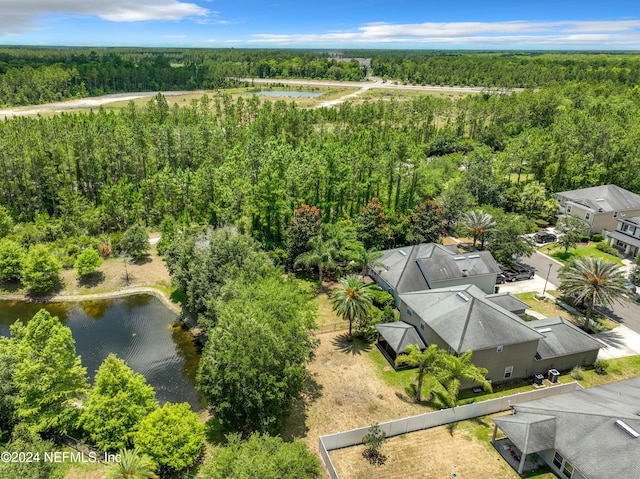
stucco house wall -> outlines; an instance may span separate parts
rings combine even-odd
[[[559,371],[564,371],[572,369],[575,365],[586,366],[592,365],[596,361],[598,354],[598,350],[593,350],[564,356],[539,360],[533,359],[531,370],[533,374],[542,374],[546,377],[549,370],[551,369],[555,369]]]

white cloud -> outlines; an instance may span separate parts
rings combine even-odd
[[[96,16],[108,21],[119,22],[129,22],[155,20],[179,20],[189,17],[206,17],[211,12],[197,4],[176,0],[23,0],[1,0],[0,11],[0,35],[14,35],[42,28],[41,17],[52,14],[67,14]]]
[[[571,46],[631,47],[640,48],[640,20],[614,20],[610,21],[549,21],[463,22],[406,24],[376,23],[365,24],[352,31],[340,31],[315,34],[257,34],[248,42],[285,45],[308,44],[322,45],[339,44],[427,44],[468,45],[525,46],[529,47],[542,46]]]

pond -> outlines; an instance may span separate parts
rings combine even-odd
[[[150,295],[136,295],[116,299],[70,303],[33,303],[17,301],[0,301],[0,335],[10,336],[9,326],[18,319],[27,322],[43,307],[70,328],[76,343],[76,347],[92,383],[96,371],[108,354],[113,353],[126,362],[130,368],[143,375],[155,389],[157,398],[161,402],[188,402],[194,410],[204,409],[203,400],[194,388],[199,355],[194,344],[191,333],[174,324],[177,319],[177,315],[163,305],[161,301]]]
[[[262,91],[254,93],[260,96],[285,97],[311,98],[322,96],[322,92],[317,92],[295,91],[275,91]]]

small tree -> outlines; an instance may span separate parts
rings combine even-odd
[[[279,437],[256,433],[244,442],[239,434],[227,434],[227,444],[223,446],[216,446],[201,469],[202,477],[209,479],[251,478],[270,479],[315,479],[322,476],[319,460],[308,448],[304,443],[297,439],[291,442],[285,442]]]
[[[386,456],[380,451],[386,440],[386,433],[380,429],[379,425],[377,423],[369,427],[368,432],[363,438],[362,442],[366,447],[362,454],[372,465],[381,466],[386,462]]]
[[[123,254],[128,255],[135,259],[138,259],[145,255],[150,249],[150,245],[145,228],[139,225],[134,225],[125,231],[120,240],[118,247]]]
[[[426,375],[435,373],[435,367],[438,365],[437,360],[442,351],[435,344],[431,344],[427,349],[423,351],[416,345],[408,345],[405,350],[405,354],[399,355],[396,359],[396,366],[406,365],[418,368],[416,397],[416,401],[419,402],[422,400],[422,394],[423,382]]]
[[[98,251],[93,248],[87,248],[80,253],[77,258],[74,264],[78,278],[89,275],[95,272],[98,267],[102,264],[103,260]]]
[[[31,293],[44,293],[51,290],[59,284],[60,279],[59,274],[63,267],[46,246],[39,244],[32,247],[26,256],[22,273],[22,283],[28,288]]]
[[[140,421],[148,414],[159,407],[155,397],[155,392],[142,375],[134,372],[123,361],[111,353],[101,365],[97,372],[94,385],[84,403],[80,419],[80,425],[87,431],[94,442],[101,450],[110,451],[124,448],[131,445],[134,434]]]
[[[565,249],[565,254],[570,249],[575,247],[587,230],[589,226],[585,220],[579,217],[571,215],[565,215],[559,219],[556,225],[556,229],[559,234],[557,242]]]
[[[590,320],[594,307],[601,306],[609,306],[613,303],[627,301],[630,293],[626,285],[625,271],[613,262],[599,257],[583,257],[576,259],[571,263],[561,268],[559,276],[561,281],[559,289],[564,293],[575,299],[577,304],[582,304],[586,307],[585,320],[585,330],[590,331]]]
[[[107,479],[157,479],[158,477],[155,473],[156,466],[150,457],[140,453],[135,449],[120,450],[119,455],[120,460],[110,463]]]
[[[9,281],[20,280],[26,256],[26,250],[19,244],[14,241],[7,239],[2,239],[0,242],[0,280]]]
[[[446,211],[440,203],[428,200],[419,205],[417,212],[410,217],[410,227],[409,238],[412,244],[436,242],[446,233]]]
[[[474,210],[469,212],[462,218],[467,231],[472,235],[472,246],[475,251],[476,247],[476,243],[479,239],[481,243],[480,249],[484,249],[484,244],[487,238],[487,234],[497,225],[491,214],[485,213],[481,210]]]
[[[333,310],[345,320],[349,321],[349,337],[352,338],[352,328],[353,320],[363,320],[369,313],[369,309],[372,303],[372,299],[369,293],[369,285],[365,284],[363,280],[355,276],[348,276],[339,281],[341,287],[337,288],[331,299],[333,306]]]
[[[161,468],[161,476],[170,475],[191,467],[198,462],[203,452],[205,439],[204,426],[199,420],[198,415],[191,411],[187,403],[174,404],[166,402],[163,407],[152,412],[141,421],[134,437],[134,444],[140,453],[149,455]]]

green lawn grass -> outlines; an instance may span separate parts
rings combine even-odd
[[[569,317],[573,315],[571,313],[555,304],[552,300],[547,299],[541,300],[536,299],[537,292],[528,292],[524,293],[516,293],[515,296],[528,304],[532,310],[540,313],[548,317],[554,317],[556,316]]]
[[[564,264],[570,263],[573,259],[581,257],[600,257],[607,260],[612,261],[619,265],[623,265],[622,261],[620,258],[601,251],[596,248],[596,243],[590,242],[592,243],[578,245],[577,248],[571,249],[567,252],[560,246],[556,244],[547,245],[539,249],[541,252],[548,255]]]

